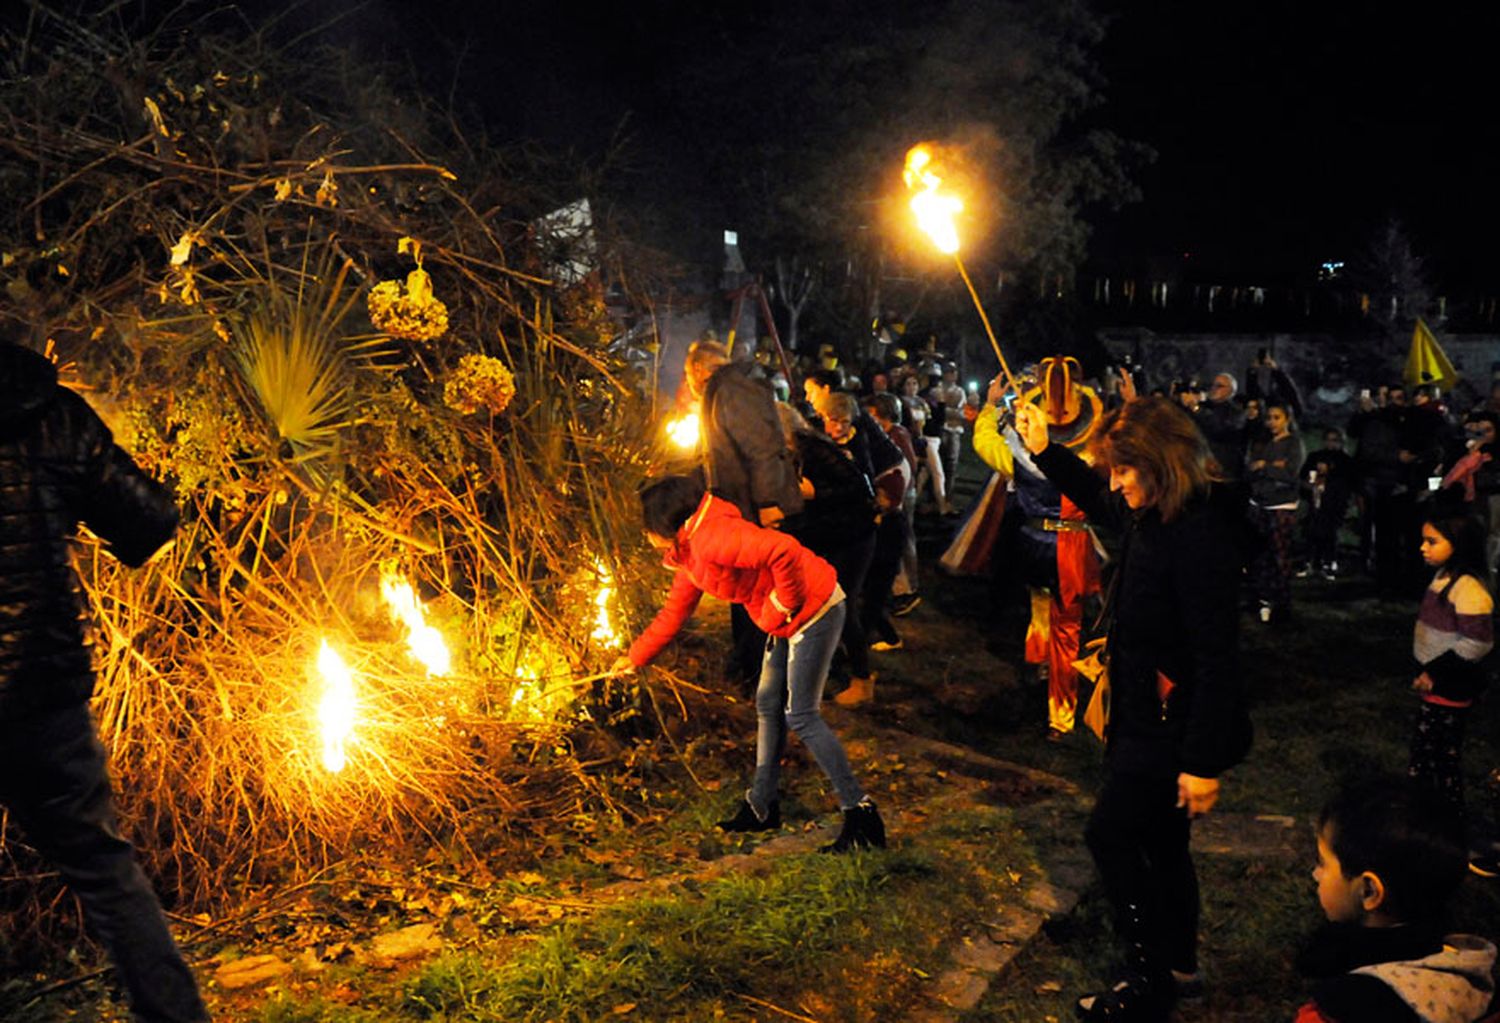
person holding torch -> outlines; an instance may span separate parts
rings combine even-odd
[[[1089,521],[1115,530],[1123,539],[1106,600],[1110,619],[1107,648],[1111,704],[1106,736],[1106,776],[1084,833],[1126,950],[1125,970],[1108,989],[1079,999],[1078,1011],[1083,1020],[1165,1021],[1180,990],[1198,987],[1197,930],[1200,897],[1189,848],[1190,820],[1209,812],[1217,801],[1221,775],[1245,757],[1253,735],[1239,669],[1237,596],[1240,567],[1235,537],[1244,510],[1219,480],[1206,443],[1189,416],[1165,398],[1138,398],[1105,416],[1090,446],[1097,466],[1108,473],[1107,480],[1062,444],[1054,443],[1042,408],[1019,404],[1016,429],[1039,470],[1082,510]]]

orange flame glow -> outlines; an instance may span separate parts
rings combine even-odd
[[[352,734],[356,715],[355,677],[340,655],[323,639],[317,659],[317,668],[324,682],[324,688],[318,711],[321,738],[323,747],[322,762],[326,770],[333,773],[341,772],[346,763],[345,745]]]
[[[697,448],[700,440],[700,416],[695,412],[689,412],[666,422],[666,432],[675,445],[686,450],[692,450]]]
[[[904,172],[904,181],[913,194],[910,200],[910,205],[921,229],[928,234],[938,249],[945,254],[957,254],[960,244],[954,218],[964,208],[962,200],[956,196],[939,192],[942,182],[933,165],[933,153],[931,147],[924,143],[912,147],[907,153]]]
[[[595,617],[591,639],[609,648],[619,648],[622,644],[622,638],[613,626],[610,613],[610,605],[613,595],[613,582],[611,574],[601,560],[595,559],[595,571],[599,578],[599,588],[594,596]]]
[[[428,675],[441,677],[448,675],[451,669],[451,656],[440,632],[434,627],[426,623],[424,610],[410,583],[389,568],[382,571],[381,593],[390,608],[393,619],[404,624],[407,630],[407,647],[412,656],[424,666]]]

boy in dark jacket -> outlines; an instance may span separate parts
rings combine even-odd
[[[1413,786],[1396,778],[1375,778],[1347,787],[1325,806],[1318,823],[1318,859],[1313,874],[1327,921],[1297,958],[1298,971],[1317,980],[1312,999],[1299,1008],[1295,1023],[1352,1023],[1377,1020],[1392,1023],[1466,1023],[1483,1017],[1494,993],[1492,973],[1497,951],[1491,942],[1472,935],[1444,935],[1438,922],[1445,904],[1466,871],[1460,832],[1455,820]]]
[[[52,362],[25,348],[0,340],[0,802],[37,850],[57,866],[115,963],[136,1017],[148,1021],[195,1021],[208,1019],[193,977],[174,944],[156,898],[136,861],[131,844],[118,834],[105,759],[87,708],[94,684],[82,587],[72,564],[70,546],[82,521],[126,564],[139,567],[171,538],[179,517],[171,494],[142,473],[80,396],[60,386]]]

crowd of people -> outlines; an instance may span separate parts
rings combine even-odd
[[[1064,739],[1078,720],[1079,670],[1093,661],[1094,698],[1082,718],[1106,740],[1106,772],[1085,832],[1125,955],[1118,981],[1077,1001],[1083,1020],[1163,1020],[1178,1000],[1202,991],[1197,952],[1199,893],[1189,845],[1191,821],[1215,807],[1222,774],[1249,754],[1253,733],[1237,655],[1242,592],[1251,597],[1252,620],[1271,628],[1293,620],[1292,578],[1315,573],[1331,580],[1363,564],[1386,596],[1422,596],[1413,637],[1415,716],[1407,778],[1375,780],[1333,798],[1319,823],[1318,897],[1330,921],[1298,962],[1319,984],[1298,1020],[1477,1019],[1488,1003],[1496,947],[1479,937],[1443,938],[1434,921],[1465,869],[1496,876],[1496,837],[1464,814],[1462,740],[1469,713],[1486,680],[1493,639],[1496,468],[1492,464],[1500,383],[1484,408],[1452,413],[1431,386],[1371,388],[1350,423],[1326,426],[1310,455],[1297,428],[1304,410],[1294,381],[1264,352],[1240,381],[1225,371],[1206,388],[1185,380],[1140,396],[1128,371],[1093,384],[1066,355],[1044,360],[1016,382],[997,376],[983,396],[959,386],[952,363],[895,361],[853,379],[828,366],[809,368],[797,403],[762,388],[759,414],[730,420],[710,410],[715,377],[748,372],[715,342],[696,343],[687,360],[709,368],[702,405],[707,436],[701,484],[679,481],[674,514],[663,521],[646,496],[647,533],[679,573],[666,606],[618,666],[625,671],[647,664],[705,591],[746,606],[762,659],[755,681],[758,728],[755,778],[723,830],[764,830],[779,824],[775,768],[789,730],[801,735],[838,796],[845,822],[831,853],[885,844],[884,824],[818,709],[831,673],[848,677],[835,702],[854,709],[876,698],[869,652],[902,649],[895,619],[919,602],[914,516],[958,517],[953,485],[965,435],[995,475],[956,530],[956,545],[983,545],[982,563],[1016,576],[1032,594],[1025,658],[1033,679],[1047,681],[1049,738]],[[731,504],[748,523],[730,567],[715,536]],[[753,450],[773,451],[780,482],[745,488]],[[1440,1016],[1412,1007],[1411,991],[1441,1007]],[[796,553],[781,560],[749,551],[781,545]],[[807,597],[809,564],[826,584]],[[951,563],[976,563],[969,548]]]
[[[804,743],[837,797],[843,826],[824,851],[837,855],[886,845],[886,824],[821,710],[831,674],[845,682],[835,702],[855,710],[877,699],[870,654],[903,648],[896,621],[920,602],[914,517],[952,520],[965,562],[1013,568],[1032,596],[1025,660],[1048,685],[1048,736],[1067,737],[1079,717],[1106,740],[1105,772],[1085,833],[1125,956],[1118,979],[1076,1002],[1082,1020],[1157,1021],[1203,988],[1197,949],[1200,897],[1189,842],[1192,820],[1215,808],[1223,774],[1249,755],[1253,732],[1238,654],[1242,591],[1253,593],[1255,618],[1269,627],[1290,621],[1294,572],[1340,573],[1345,528],[1384,593],[1422,595],[1413,634],[1413,692],[1418,703],[1407,778],[1365,780],[1333,797],[1318,821],[1317,897],[1329,921],[1297,961],[1317,983],[1298,1023],[1368,1020],[1479,1020],[1491,1001],[1496,947],[1481,937],[1444,935],[1436,922],[1465,869],[1496,877],[1496,837],[1465,810],[1462,740],[1494,646],[1492,588],[1500,489],[1494,452],[1500,383],[1483,406],[1458,414],[1430,387],[1371,389],[1351,423],[1323,430],[1323,447],[1307,456],[1297,428],[1302,409],[1293,382],[1264,354],[1250,369],[1244,394],[1230,373],[1140,396],[1128,371],[1092,385],[1068,356],[1045,359],[1019,382],[997,377],[983,396],[959,386],[953,364],[899,362],[870,372],[867,385],[825,367],[806,374],[798,402],[780,401],[755,366],[708,340],[689,350],[684,381],[702,419],[702,463],[697,472],[660,477],[640,492],[645,536],[676,574],[662,609],[613,666],[623,674],[651,663],[709,594],[733,605],[733,681],[755,685],[756,757],[749,785],[717,827],[732,833],[780,828],[780,765],[791,733]],[[19,345],[0,344],[0,803],[66,876],[117,965],[139,1019],[205,1020],[203,1003],[129,846],[116,832],[104,754],[87,711],[94,680],[82,627],[81,590],[66,547],[84,522],[127,564],[141,564],[170,539],[178,517],[169,493],[140,472],[82,400],[58,385],[52,363]],[[995,475],[961,523],[953,489],[963,443],[970,432],[976,453]],[[1093,699],[1079,716],[1079,666],[1092,662]]]

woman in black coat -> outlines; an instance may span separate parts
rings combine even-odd
[[[1214,465],[1203,437],[1187,414],[1164,398],[1133,399],[1104,420],[1092,447],[1097,464],[1109,470],[1108,480],[1061,445],[1050,444],[1044,416],[1030,405],[1019,409],[1017,427],[1038,468],[1094,522],[1123,536],[1110,587],[1109,671],[1112,701],[1107,738],[1106,778],[1087,826],[1086,838],[1114,912],[1117,932],[1128,948],[1127,971],[1111,989],[1079,1000],[1079,1013],[1088,1020],[1165,1020],[1179,991],[1197,985],[1196,933],[1200,899],[1189,847],[1190,818],[1209,812],[1218,797],[1218,776],[1243,758],[1250,744],[1250,724],[1238,666],[1238,582],[1241,568],[1236,530],[1243,513],[1229,488],[1216,484]]]

